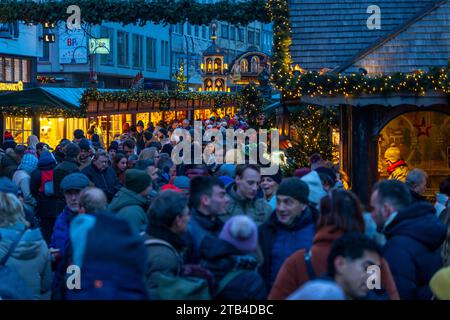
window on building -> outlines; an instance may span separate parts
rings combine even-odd
[[[140,68],[142,67],[143,55],[143,36],[135,34],[133,34],[132,37],[132,66],[135,68]]]
[[[29,83],[31,79],[30,78],[30,71],[31,65],[30,60],[26,59],[23,59],[21,60],[22,64],[22,71],[21,69],[22,75],[22,81],[28,83]]]
[[[244,72],[248,72],[248,62],[245,58],[241,60],[240,63],[240,68],[241,72],[246,73]]]
[[[147,37],[146,40],[146,66],[147,70],[152,71],[156,71],[156,39]]]
[[[169,45],[168,41],[161,40],[161,65],[164,66],[169,66]]]
[[[5,130],[11,133],[16,143],[21,144],[26,144],[28,138],[32,133],[32,118],[12,117],[5,117]]]
[[[247,34],[248,38],[248,40],[247,40],[249,44],[255,44],[255,31],[250,29],[249,29]]]
[[[187,35],[191,36],[192,34],[192,25],[190,23],[186,23],[186,31]]]
[[[199,36],[199,27],[200,26],[196,25],[194,27],[194,36],[198,38]]]
[[[129,34],[125,32],[119,31],[117,33],[117,64],[120,66],[128,66],[129,64]]]
[[[109,54],[104,54],[100,55],[100,64],[103,65],[109,65],[113,66],[114,64],[114,55],[113,57],[114,51],[113,52],[114,46],[114,29],[105,27],[102,26],[100,30],[100,37],[103,38],[109,38],[110,45],[109,50]]]
[[[236,28],[234,26],[230,26],[230,40],[235,40],[236,38]]]
[[[17,82],[22,80],[21,73],[21,67],[22,67],[20,59],[14,59],[14,64],[13,68],[14,76],[14,81]]]
[[[4,61],[5,74],[5,78],[4,80],[8,82],[8,81],[11,82],[13,81],[13,71],[12,73],[13,66],[12,59],[10,58],[5,58]]]
[[[261,34],[259,30],[256,30],[255,35],[255,43],[258,47],[261,43]]]
[[[207,38],[207,28],[206,26],[202,26],[202,38],[205,39]]]
[[[224,39],[228,39],[229,37],[229,26],[226,24],[221,24],[221,37]]]
[[[43,42],[43,56],[39,58],[39,61],[44,62],[48,62],[50,57],[50,43],[46,42]]]
[[[244,29],[242,28],[238,28],[238,41],[244,42]]]
[[[181,34],[181,35],[184,34],[183,30],[184,24],[182,23],[176,23],[178,24],[174,25],[174,30],[173,28],[174,33]]]

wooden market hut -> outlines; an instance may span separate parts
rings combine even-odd
[[[450,119],[448,71],[447,67],[450,56],[450,1],[434,0],[365,0],[352,2],[335,0],[324,0],[308,1],[294,0],[289,3],[293,42],[291,49],[293,63],[308,71],[314,71],[333,75],[343,75],[362,74],[370,77],[403,73],[407,81],[396,84],[400,89],[396,92],[394,86],[382,94],[383,87],[374,88],[374,93],[346,94],[338,90],[330,94],[320,89],[298,98],[281,100],[283,105],[311,104],[326,107],[339,105],[341,112],[340,144],[341,166],[350,176],[352,188],[364,202],[368,203],[371,188],[374,182],[387,177],[384,154],[391,145],[398,147],[410,168],[419,167],[428,173],[427,196],[432,197],[443,179],[450,174]],[[434,84],[425,88],[422,83],[436,79],[428,77],[426,71],[433,68],[442,68],[441,88]],[[367,10],[374,5],[378,7],[381,14],[381,28],[370,28],[368,22],[371,15]],[[417,80],[416,88],[409,82]]]

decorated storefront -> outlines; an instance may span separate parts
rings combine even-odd
[[[15,141],[19,144],[26,144],[29,136],[33,134],[37,136],[41,142],[45,142],[52,147],[56,146],[62,138],[67,138],[72,139],[73,131],[78,128],[85,130],[87,129],[87,121],[80,109],[77,97],[81,96],[83,89],[67,88],[35,88],[11,93],[3,94],[0,99],[0,108],[1,112],[0,121],[2,128],[2,136],[7,131],[11,133]]]
[[[126,91],[108,91],[88,90],[83,94],[81,108],[86,111],[86,117],[88,118],[89,126],[94,125],[102,135],[105,144],[109,144],[116,136],[121,134],[126,127],[142,121],[145,127],[148,127],[150,123],[157,126],[162,120],[165,124],[169,124],[176,120],[180,122],[188,118],[190,121],[207,119],[212,116],[221,117],[235,114],[237,109],[237,94],[212,92],[187,92],[171,93],[151,91],[138,91],[134,90]]]

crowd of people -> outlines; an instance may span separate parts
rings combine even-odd
[[[248,163],[236,164],[236,157],[242,146],[235,145],[234,154],[226,155],[224,164],[215,161],[224,146],[214,145],[214,139],[201,146],[211,156],[201,164],[174,164],[171,155],[180,138],[174,139],[173,131],[177,128],[192,130],[192,123],[186,120],[167,126],[163,124],[145,126],[141,121],[127,128],[107,148],[94,127],[86,133],[79,129],[75,130],[73,140],[63,139],[54,150],[31,135],[25,145],[17,145],[9,134],[5,134],[0,156],[0,264],[9,270],[0,274],[0,299],[200,299],[245,300],[286,299],[294,300],[347,299],[389,300],[408,299],[450,299],[450,176],[442,182],[434,204],[422,196],[426,190],[426,173],[419,169],[409,170],[405,182],[394,179],[380,181],[373,186],[369,205],[365,206],[349,188],[344,174],[315,154],[310,157],[310,167],[300,168],[289,178],[280,171],[267,176],[260,166]],[[248,126],[242,118],[228,116],[221,119],[211,118],[203,122],[204,128],[222,131],[229,128],[245,130]],[[73,265],[80,269],[80,279],[74,280]],[[370,273],[373,267],[380,272]]]

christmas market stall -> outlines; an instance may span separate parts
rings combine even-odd
[[[66,137],[71,139],[74,130],[78,128],[86,130],[87,126],[87,122],[80,107],[79,100],[84,90],[81,88],[49,88],[39,87],[0,95],[0,122],[2,137],[6,131],[10,132],[17,143],[22,144],[26,144],[29,136],[33,134],[37,136],[41,142],[44,142],[55,148],[61,139]]]
[[[124,126],[136,124],[141,120],[146,128],[150,122],[155,126],[162,121],[167,124],[177,120],[181,122],[185,119],[194,120],[203,120],[213,116],[233,115],[236,109],[237,98],[235,94],[223,92],[163,92],[144,90],[114,91],[102,91],[89,89],[84,94],[82,98],[82,109],[86,110],[86,115],[90,123],[95,123],[99,129],[103,132],[104,140],[106,144],[113,140],[116,135],[122,133]]]

